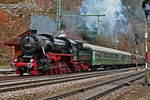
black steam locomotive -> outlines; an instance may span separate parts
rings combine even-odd
[[[18,56],[18,59],[14,61],[17,69],[17,73],[20,73],[20,75],[23,75],[23,73],[28,72],[32,74],[32,75],[36,75],[39,73],[46,73],[51,71],[52,74],[54,70],[56,74],[58,72],[58,70],[62,70],[60,67],[64,67],[65,72],[66,71],[71,68],[65,68],[64,63],[68,66],[69,65],[73,65],[72,62],[73,58],[77,58],[78,54],[78,50],[82,48],[83,44],[82,42],[76,40],[68,39],[63,35],[62,35],[58,37],[53,37],[52,35],[42,34],[38,34],[36,30],[32,30],[32,33],[30,34],[26,34],[20,38],[20,47],[23,52],[22,54]],[[57,72],[55,70],[57,69]],[[59,72],[62,73],[62,72],[63,71]],[[55,55],[53,56],[50,55]],[[59,60],[60,59],[62,60]],[[59,66],[58,65],[59,63]]]

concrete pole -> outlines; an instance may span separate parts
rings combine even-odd
[[[101,16],[98,16],[98,35],[100,35],[99,26],[99,17]]]
[[[56,36],[59,36],[61,33],[61,0],[57,0],[57,19],[56,17],[57,25],[57,32]]]
[[[142,50],[141,55],[144,56],[144,43],[142,43]]]
[[[146,61],[145,66],[145,84],[148,85],[149,85],[149,76],[148,67],[147,64],[148,66],[147,62],[148,56],[147,57],[148,53],[148,40],[147,42],[148,38],[148,15],[146,15],[146,27],[145,40],[145,57]]]
[[[137,53],[138,55],[137,45],[136,43],[136,70],[138,70],[138,65],[137,67],[138,60]]]

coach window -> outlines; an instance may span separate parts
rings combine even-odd
[[[127,58],[125,57],[127,56],[123,55],[123,59]]]
[[[115,54],[115,58],[117,58],[118,60],[119,56],[118,54],[117,54]]]
[[[95,57],[98,58],[98,52],[95,52]]]
[[[130,56],[128,56],[128,59],[130,59]]]
[[[98,57],[101,58],[101,54],[102,53],[98,52]]]
[[[119,59],[121,59],[121,54],[119,54]]]
[[[130,59],[130,56],[128,56],[128,59]]]
[[[125,58],[127,61],[128,57],[127,54]]]
[[[105,53],[101,52],[101,58],[104,58],[104,54]]]
[[[126,59],[126,55],[123,55],[123,59]]]
[[[97,50],[95,53],[95,57],[98,58],[99,58],[99,52]]]
[[[120,55],[120,59],[123,59],[123,55]]]
[[[106,52],[104,52],[104,58],[109,58],[109,54]]]
[[[125,59],[128,59],[128,56],[126,54]]]
[[[105,55],[102,57],[107,58],[107,53],[106,52],[102,53]]]
[[[110,53],[110,58],[113,58],[113,53]]]
[[[115,58],[115,54],[113,54],[113,58]]]

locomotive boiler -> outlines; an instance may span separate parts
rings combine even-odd
[[[54,38],[52,35],[42,34],[37,34],[37,32],[33,32],[32,34],[26,34],[23,36],[22,37],[20,40],[20,47],[23,51],[24,53],[28,54],[35,53],[40,51],[44,54],[46,53],[44,52],[62,53],[71,54],[73,50],[73,48],[77,48],[75,47],[76,43],[77,42],[72,42],[64,37],[58,37]]]

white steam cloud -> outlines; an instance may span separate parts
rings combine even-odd
[[[100,22],[100,31],[106,33],[112,33],[112,31],[117,30],[115,31],[121,32],[125,34],[128,30],[130,26],[128,19],[128,17],[127,16],[123,14],[123,12],[126,8],[123,6],[121,1],[119,0],[84,0],[81,5],[79,11],[80,9],[80,14],[83,15],[100,15],[105,14],[105,16],[101,16],[100,19],[103,22]],[[82,20],[85,20],[86,22],[85,24],[87,28],[91,31],[97,31],[98,23],[97,24],[98,20],[98,17],[82,17]]]
[[[55,22],[48,17],[46,16],[33,14],[31,18],[31,22],[30,27],[31,30],[37,30],[39,35],[40,34],[55,35],[56,33],[56,26]]]

